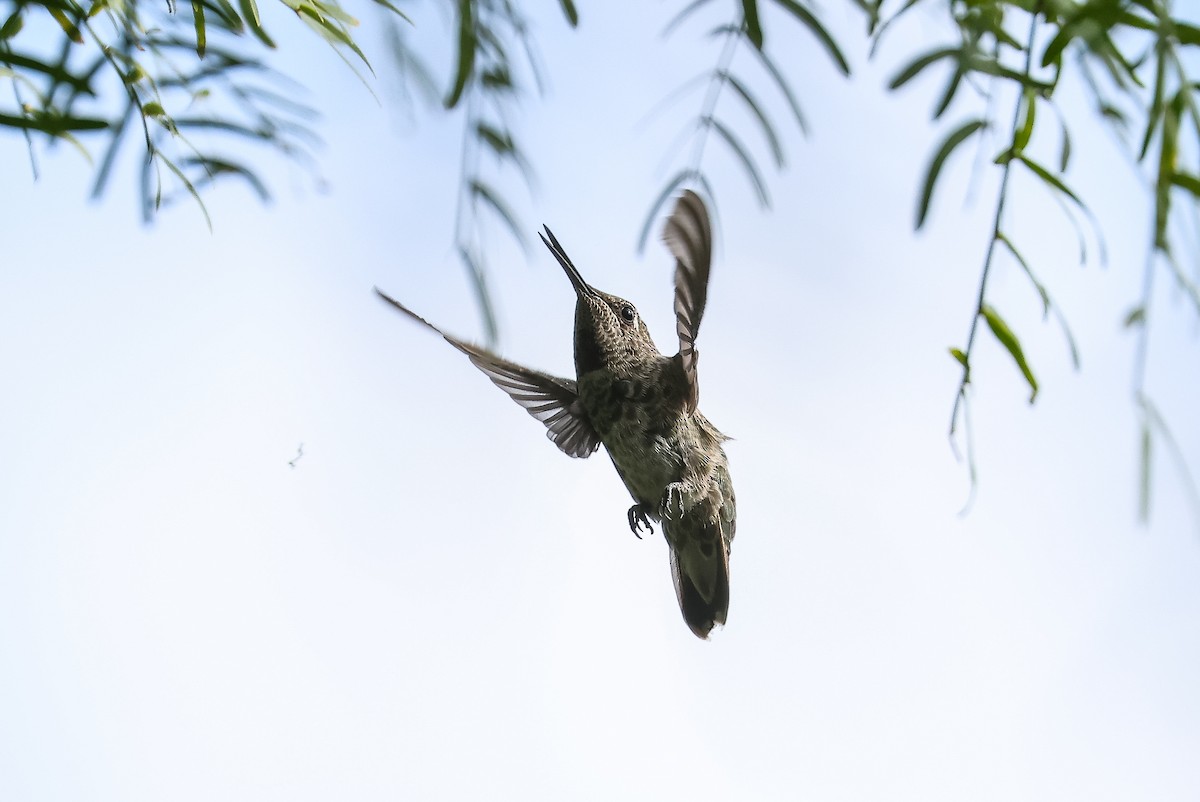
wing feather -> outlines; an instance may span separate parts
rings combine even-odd
[[[588,457],[597,450],[601,442],[586,415],[578,398],[575,381],[556,377],[530,369],[504,359],[489,351],[446,334],[377,288],[376,292],[381,298],[412,319],[441,336],[454,347],[468,356],[471,362],[533,417],[545,425],[549,439],[565,453],[576,458]]]
[[[675,208],[665,225],[663,235],[664,242],[676,260],[674,304],[679,342],[679,358],[688,386],[687,408],[689,412],[694,411],[698,404],[697,350],[695,344],[706,302],[712,253],[712,236],[708,212],[701,198],[690,190],[686,190],[677,201]]]

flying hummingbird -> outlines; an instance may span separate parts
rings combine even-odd
[[[630,528],[638,538],[643,527],[653,533],[652,521],[659,522],[669,547],[671,573],[682,614],[693,634],[705,639],[715,624],[725,624],[729,601],[729,554],[736,527],[736,500],[722,443],[727,439],[698,410],[697,356],[695,341],[706,302],[712,247],[711,229],[707,210],[697,194],[687,190],[679,199],[664,228],[663,240],[676,260],[674,306],[680,351],[671,358],[659,353],[635,307],[625,300],[588,285],[548,227],[539,235],[564,270],[576,293],[574,345],[575,382],[523,367],[442,332],[377,288],[376,292],[397,309],[442,336],[548,429],[548,437],[569,457],[589,457],[603,444],[635,502],[627,514]]]

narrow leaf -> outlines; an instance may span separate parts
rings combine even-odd
[[[730,130],[717,119],[710,117],[701,122],[711,127],[729,146],[741,163],[758,197],[760,205],[765,208],[770,206],[770,202],[765,185],[760,173],[745,147]]]
[[[742,0],[743,22],[746,36],[758,51],[763,49],[763,33],[760,22],[757,5],[757,0]]]
[[[84,40],[82,34],[72,20],[68,18],[64,12],[58,8],[48,6],[47,10],[56,21],[71,40],[77,44],[82,44]]]
[[[1013,143],[1014,151],[1023,151],[1029,144],[1033,131],[1036,114],[1036,96],[1031,89],[1027,88],[1022,91],[1021,108],[1022,120],[1016,132]]]
[[[570,26],[574,28],[578,26],[578,13],[575,4],[572,0],[560,0],[560,5],[565,16]]]
[[[1001,232],[997,232],[997,240],[1004,245],[1020,266],[1036,289],[1043,303],[1043,319],[1049,314],[1051,303],[1048,293],[1043,284],[1036,278],[1027,262],[1007,236]]]
[[[796,97],[786,79],[782,73],[765,51],[754,51],[760,58],[761,63],[775,82],[780,91],[784,96],[802,133],[807,136],[808,132],[807,122]]]
[[[1138,160],[1144,159],[1147,154],[1154,132],[1164,111],[1164,102],[1166,59],[1164,55],[1160,53],[1156,63],[1154,92],[1148,110],[1146,125],[1139,151]]]
[[[513,237],[524,250],[528,251],[528,242],[522,230],[510,208],[489,186],[478,180],[470,180],[469,189],[473,197],[479,198],[486,202],[501,219],[509,230]]]
[[[68,131],[78,131],[101,130],[109,127],[109,122],[103,119],[41,114],[34,115],[27,117],[19,117],[0,113],[0,127],[5,126],[18,129],[24,129],[41,131],[49,135],[58,136]]]
[[[1040,178],[1046,183],[1073,201],[1082,209],[1086,208],[1083,203],[1075,193],[1066,186],[1063,182],[1040,165],[1025,156],[1021,154],[1016,154],[1016,158],[1024,164]]]
[[[498,327],[483,267],[467,247],[459,247],[458,252],[461,260],[468,271],[480,310],[484,318],[486,342],[490,345],[494,345],[498,336]]]
[[[709,2],[711,0],[694,0],[680,10],[664,27],[661,35],[666,37],[698,9]]]
[[[772,125],[760,106],[744,84],[732,74],[726,71],[718,73],[743,101],[757,120],[766,139],[777,167],[781,167],[785,164],[781,145]]]
[[[961,51],[957,48],[941,48],[929,52],[913,61],[893,78],[889,84],[889,89],[898,89],[911,80],[922,71],[939,60],[950,57],[958,58]]]
[[[950,347],[949,352],[951,355],[965,370],[969,372],[969,364],[967,355],[960,349],[955,347]]]
[[[474,66],[477,43],[474,23],[472,15],[472,0],[459,0],[458,5],[459,27],[459,33],[457,67],[453,87],[444,102],[445,108],[452,108],[458,104]]]
[[[196,35],[196,50],[198,58],[204,58],[206,46],[206,30],[204,4],[199,0],[193,0],[192,5],[194,20],[194,24]]]
[[[1181,187],[1200,199],[1200,179],[1197,175],[1184,172],[1177,172],[1172,173],[1171,182],[1176,186]]]
[[[836,42],[814,15],[795,0],[776,0],[782,7],[798,19],[818,40],[843,75],[850,75],[850,66]]]
[[[992,306],[985,304],[981,306],[980,311],[993,334],[1009,353],[1025,378],[1031,390],[1030,403],[1034,403],[1038,390],[1038,384],[1028,364],[1018,339]]]
[[[0,28],[0,40],[7,40],[15,36],[23,27],[23,19],[20,6],[7,19]],[[7,53],[4,61],[8,62]]]
[[[946,160],[957,147],[970,136],[986,126],[986,121],[978,119],[967,122],[951,133],[944,141],[931,162],[926,174],[919,201],[916,219],[915,228],[919,230],[924,224],[929,208],[934,187]]]
[[[273,50],[276,46],[274,42],[262,26],[258,8],[256,0],[240,0],[241,9],[248,25],[253,34],[265,45]]]
[[[1059,173],[1065,173],[1068,167],[1071,154],[1071,142],[1069,132],[1064,121],[1061,127],[1061,140],[1062,140],[1059,165]]]

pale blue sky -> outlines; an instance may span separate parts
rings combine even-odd
[[[959,517],[969,484],[945,437],[958,369],[945,350],[965,339],[996,186],[987,172],[965,205],[968,157],[952,165],[926,232],[911,233],[915,190],[935,139],[926,123],[940,80],[891,96],[881,89],[913,37],[937,37],[933,24],[917,21],[866,65],[853,16],[829,12],[857,70],[846,85],[816,52],[783,56],[815,129],[807,144],[788,133],[788,170],[770,179],[775,208],[760,213],[741,174],[711,145],[722,223],[701,344],[702,410],[725,432],[740,505],[728,626],[700,643],[679,619],[661,536],[635,540],[624,522],[630,499],[605,456],[573,462],[458,353],[373,298],[376,283],[455,335],[477,338],[482,330],[450,246],[459,145],[453,121],[406,122],[383,78],[380,107],[342,65],[276,13],[283,62],[324,110],[323,195],[301,171],[267,165],[278,200],[266,209],[235,185],[208,195],[214,231],[185,203],[143,229],[124,173],[101,204],[85,203],[90,176],[69,149],[42,159],[43,177],[33,184],[20,138],[0,141],[0,212],[6,243],[0,285],[0,799],[13,800],[627,799],[632,800],[1188,800],[1200,792],[1200,541],[1178,478],[1158,459],[1152,526],[1136,525],[1137,427],[1129,390],[1134,339],[1120,328],[1139,286],[1148,211],[1107,137],[1077,135],[1073,179],[1109,232],[1110,267],[1077,268],[1074,237],[1037,186],[1020,181],[1011,228],[1073,324],[1085,370],[1072,372],[1063,338],[1013,264],[996,269],[993,300],[1022,338],[1043,387],[1034,408],[1010,359],[985,335],[977,352],[973,409],[981,480],[973,510]],[[533,20],[553,82],[546,102],[525,104],[517,128],[540,177],[532,200],[513,192],[528,229],[549,223],[588,280],[637,304],[663,349],[671,348],[671,261],[655,240],[641,258],[632,247],[678,126],[700,101],[642,124],[660,98],[715,60],[718,48],[690,27],[665,43],[655,37],[671,7],[624,2],[584,4],[581,31],[569,35],[551,2]],[[528,261],[493,231],[492,271],[506,356],[561,375],[571,374],[572,291],[547,252]],[[1195,318],[1161,280],[1149,387],[1194,460],[1200,453]],[[804,34],[772,17],[771,40],[809,44]],[[363,32],[383,75],[387,59]]]

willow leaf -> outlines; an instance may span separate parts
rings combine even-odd
[[[980,313],[984,316],[986,322],[995,337],[1008,352],[1020,370],[1027,382],[1031,390],[1030,403],[1034,403],[1038,390],[1038,384],[1027,361],[1022,348],[1018,339],[996,310],[987,304],[983,304],[980,309]]]
[[[986,121],[981,119],[975,119],[964,124],[947,136],[931,162],[926,174],[918,205],[915,228],[919,230],[925,222],[928,212],[934,187],[946,160],[961,143],[978,131],[986,126]]]

